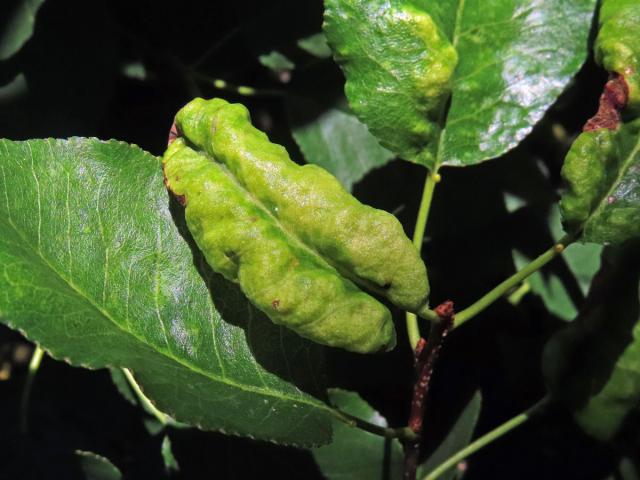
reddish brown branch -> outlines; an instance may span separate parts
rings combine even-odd
[[[444,340],[454,323],[454,313],[453,302],[445,301],[434,310],[441,319],[438,323],[433,324],[428,340],[421,338],[416,346],[414,354],[416,371],[416,379],[414,385],[409,422],[409,426],[418,436],[418,440],[405,444],[405,458],[404,479],[409,480],[415,480],[420,446],[420,436],[422,432],[425,407],[432,373]]]
[[[621,111],[627,106],[629,92],[627,83],[623,76],[619,75],[614,75],[605,85],[604,89],[599,101],[599,108],[595,116],[588,120],[583,128],[583,131],[590,131],[604,128],[614,130],[620,125],[621,119]]]

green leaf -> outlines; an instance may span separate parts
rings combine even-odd
[[[634,245],[626,250],[607,250],[603,258],[602,268],[594,279],[588,298],[577,319],[553,337],[546,345],[543,356],[543,369],[548,387],[553,396],[566,404],[573,410],[576,421],[587,433],[601,440],[610,440],[618,433],[629,413],[636,409],[640,402],[640,247]]]
[[[387,439],[348,425],[335,419],[333,424],[334,438],[331,444],[311,451],[324,477],[330,480],[337,479],[366,480],[380,478],[401,480],[403,468],[403,452],[400,443],[397,439]],[[341,410],[366,421],[384,427],[388,426],[386,420],[356,393],[338,389],[330,389],[329,394],[332,403]]]
[[[268,54],[260,55],[259,58],[259,62],[264,66],[277,73],[285,71],[289,71],[295,69],[295,64],[284,55],[277,51],[273,51]]]
[[[596,0],[553,0],[542,2],[523,0],[502,0],[491,2],[476,0],[450,0],[435,2],[424,0],[369,1],[361,0],[329,0],[327,5],[325,30],[337,61],[342,64],[347,79],[346,92],[353,109],[385,146],[405,158],[433,168],[439,165],[472,165],[499,156],[519,143],[555,100],[587,57],[587,40]],[[451,102],[441,134],[437,134],[442,100],[450,92]],[[431,84],[430,74],[446,80],[439,89],[429,92],[424,88],[416,90],[416,84]],[[411,145],[417,150],[438,150],[435,156],[412,152]],[[456,52],[444,54],[451,44]],[[446,70],[456,66],[450,79]],[[425,97],[417,96],[416,92],[427,92]],[[379,124],[380,118],[387,119],[387,124]]]
[[[38,10],[44,2],[44,0],[19,0],[13,8],[5,6],[3,9],[3,19],[0,28],[0,61],[7,59],[16,53],[31,37],[33,33],[35,22],[35,18]]]
[[[635,0],[602,0],[599,15],[599,31],[594,47],[596,61],[610,72],[614,72],[623,77],[628,89],[629,96],[628,101],[628,106],[637,110],[640,106],[640,4]]]
[[[439,133],[437,122],[449,91],[450,81],[457,59],[455,50],[430,17],[408,1],[366,0],[326,0],[324,30],[337,62],[342,66],[347,80],[345,87],[346,95],[354,112],[379,139],[382,145],[408,160],[427,165],[434,165],[433,145]]]
[[[111,379],[115,386],[118,391],[126,401],[132,405],[137,406],[139,405],[138,399],[136,395],[128,381],[122,369],[110,367],[109,371]]]
[[[574,233],[582,230],[581,241],[608,244],[619,244],[631,239],[640,237],[640,118],[626,124],[616,131],[601,129],[583,132],[573,144],[565,160],[561,174],[569,186],[560,203],[564,224],[567,231]]]
[[[454,74],[450,107],[441,140],[440,163],[446,165],[472,165],[501,155],[518,144],[530,131],[566,86],[585,60],[588,53],[588,36],[596,3],[595,0],[553,0],[534,2],[527,0],[503,0],[488,2],[480,0],[452,0],[437,2],[418,0],[447,34],[458,52],[459,62]]]
[[[118,468],[113,465],[108,459],[104,457],[91,452],[77,450],[75,453],[81,470],[83,475],[86,480],[120,480],[123,478],[121,473]]]
[[[481,391],[477,390],[458,418],[445,438],[442,442],[423,464],[419,466],[418,473],[418,477],[422,478],[453,455],[468,445],[471,440],[480,414],[482,403]],[[438,477],[443,480],[450,480],[456,477],[456,469],[452,469]]]
[[[348,190],[371,170],[381,166],[393,159],[395,155],[391,152],[380,146],[376,138],[368,131],[367,127],[352,114],[333,107],[320,111],[317,105],[298,100],[292,100],[289,104],[290,115],[293,123],[292,134],[307,162],[319,165],[327,170],[337,177],[344,187]],[[305,117],[309,115],[309,111],[317,111],[317,115],[305,121]]]
[[[540,296],[551,313],[566,321],[573,320],[577,314],[579,307],[569,293],[562,277],[553,271],[537,271],[526,280],[532,292]],[[575,278],[583,295],[586,295],[592,279],[600,267],[600,258],[603,247],[597,244],[591,243],[578,244],[574,243],[563,252],[562,258]],[[550,211],[548,221],[554,240],[558,241],[563,236],[559,208],[554,204]],[[512,252],[516,269],[520,270],[532,260],[517,250]]]
[[[162,442],[161,449],[161,453],[165,466],[165,470],[168,474],[175,473],[180,471],[179,465],[173,453],[170,438],[166,433]]]
[[[326,36],[321,32],[308,36],[297,41],[298,47],[310,54],[319,58],[329,58],[331,55],[331,50],[327,42]]]
[[[251,307],[237,287],[211,272],[187,233],[183,218],[172,218],[159,160],[138,148],[120,142],[73,138],[69,140],[0,141],[0,318],[12,328],[19,329],[56,357],[87,368],[129,367],[144,392],[162,410],[178,420],[207,429],[290,444],[315,445],[328,442],[331,434],[329,407],[300,389],[317,391],[316,378],[322,362],[315,347],[298,336],[276,326]]]

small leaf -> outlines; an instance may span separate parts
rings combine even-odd
[[[298,47],[310,54],[319,58],[329,58],[331,55],[331,50],[327,42],[326,36],[321,32],[308,36],[297,41]]]
[[[136,147],[121,143],[76,138],[67,140],[0,141],[0,266],[0,318],[9,326],[22,331],[56,357],[88,368],[128,367],[144,392],[160,409],[180,421],[208,429],[291,444],[314,445],[330,441],[330,411],[325,404],[300,389],[320,391],[316,379],[322,362],[314,346],[286,330],[275,326],[251,306],[236,287],[210,271],[189,237],[183,220],[172,218],[159,160]]]
[[[91,452],[77,450],[75,453],[81,470],[86,480],[120,480],[123,478],[121,473],[118,468],[113,465],[108,459],[104,457]]]
[[[5,60],[13,55],[31,38],[34,28],[36,15],[44,0],[18,0],[17,4],[9,7],[5,6],[4,8],[2,24],[0,26],[0,61]]]
[[[574,319],[578,312],[579,307],[569,293],[562,278],[553,271],[544,270],[533,273],[527,280],[532,292],[540,296],[548,310],[553,314],[566,321],[570,321]],[[592,243],[574,243],[563,252],[562,259],[567,265],[574,276],[583,295],[586,295],[592,279],[600,267],[600,258],[603,246]],[[560,213],[557,205],[552,205],[548,218],[549,226],[555,241],[559,241],[563,234],[560,219]],[[515,268],[520,270],[533,259],[527,257],[517,250],[513,250]]]
[[[174,456],[172,449],[171,441],[169,436],[165,434],[162,443],[161,448],[161,452],[167,474],[178,473],[180,470],[178,463]]]
[[[482,403],[481,391],[477,390],[458,418],[445,438],[442,442],[423,464],[419,466],[418,473],[418,477],[422,478],[450,457],[468,445],[471,440],[480,414]],[[450,480],[456,477],[456,469],[452,469],[438,477],[443,480]]]
[[[291,101],[289,108],[294,125],[292,129],[292,135],[299,146],[307,162],[319,165],[327,170],[337,177],[344,187],[348,190],[372,169],[382,166],[396,156],[391,152],[380,146],[376,138],[368,130],[353,114],[331,107],[319,113],[313,118],[305,122],[304,116],[308,116],[310,110],[318,110],[317,106],[309,105],[309,102]]]
[[[325,477],[330,480],[339,479],[366,480],[380,478],[385,478],[390,480],[402,478],[403,452],[399,441],[395,439],[387,439],[348,425],[336,419],[333,423],[334,435],[333,443],[312,451],[315,460]],[[329,394],[332,403],[341,410],[366,421],[386,428],[387,422],[356,393],[338,389],[330,389]]]
[[[295,68],[295,64],[285,56],[279,52],[273,51],[268,54],[260,55],[259,58],[259,62],[264,66],[277,73],[293,70]]]
[[[564,224],[567,231],[574,233],[582,230],[581,241],[605,244],[618,244],[640,236],[640,119],[636,119],[617,130],[600,129],[583,132],[573,144],[565,159],[562,174],[569,187],[563,196],[560,203]]]
[[[548,387],[552,395],[570,407],[578,424],[589,434],[601,440],[613,439],[623,425],[628,414],[638,406],[640,398],[640,250],[637,245],[624,250],[606,250],[601,270],[594,279],[588,298],[577,319],[554,336],[545,347],[543,358],[543,369]]]

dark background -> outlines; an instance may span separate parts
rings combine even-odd
[[[16,140],[45,137],[92,136],[125,140],[158,155],[163,152],[174,113],[194,96],[219,96],[248,105],[258,126],[266,130],[273,141],[284,144],[298,162],[303,160],[291,136],[286,96],[298,95],[328,104],[340,95],[343,79],[332,60],[317,60],[295,47],[295,40],[320,31],[322,10],[321,0],[236,0],[232,2],[182,1],[169,8],[153,1],[47,0],[38,14],[34,36],[17,55],[0,64],[0,85],[7,85],[19,75],[15,89],[0,89],[0,137]],[[534,256],[552,243],[544,218],[560,187],[559,167],[570,142],[553,132],[563,128],[569,140],[594,111],[606,76],[590,60],[554,107],[521,146],[501,159],[464,169],[442,169],[444,180],[437,189],[423,251],[433,286],[433,305],[450,298],[463,308],[514,271],[510,250],[515,247]],[[149,416],[120,397],[107,371],[88,371],[46,358],[35,380],[30,413],[30,434],[26,438],[18,434],[19,403],[31,346],[20,334],[0,326],[0,478],[73,478],[74,466],[69,453],[77,449],[96,452],[110,459],[130,479],[163,478],[165,474],[160,451],[161,436],[150,434],[143,423]],[[434,377],[426,420],[427,454],[439,443],[476,388],[483,392],[483,408],[475,435],[482,434],[538,401],[546,393],[539,368],[543,343],[565,323],[550,315],[536,295],[528,295],[517,308],[502,300],[449,337]],[[615,446],[599,444],[582,434],[565,411],[555,409],[482,450],[469,460],[465,479],[605,479],[616,470],[621,456],[637,450],[631,438]],[[169,431],[180,470],[173,478],[254,478],[272,474],[278,478],[322,478],[309,452],[189,429]],[[406,423],[412,378],[411,354],[406,343],[403,318],[398,316],[399,347],[391,354],[365,357],[338,351],[328,351],[329,384],[357,391],[396,426]],[[354,194],[365,203],[396,212],[411,235],[425,174],[423,167],[396,160],[373,172],[355,186]],[[285,53],[298,65],[288,82],[261,65],[256,57],[273,49]],[[203,77],[224,79],[230,83],[286,92],[284,96],[241,97],[232,92],[215,90]],[[504,191],[515,193],[528,201],[527,206],[511,214],[504,207]],[[126,66],[144,65],[144,79],[125,74]],[[568,271],[560,260],[549,266],[568,278]],[[11,0],[2,5],[9,11],[14,7]]]

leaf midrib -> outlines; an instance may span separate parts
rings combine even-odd
[[[316,403],[303,397],[294,397],[287,395],[281,395],[269,389],[239,383],[232,381],[226,377],[221,377],[207,372],[198,367],[193,366],[176,357],[172,354],[149,343],[143,338],[124,328],[105,310],[98,305],[73,282],[58,271],[45,257],[40,249],[35,249],[33,246],[17,227],[8,215],[7,220],[10,226],[19,238],[29,247],[31,251],[35,252],[49,270],[60,279],[95,310],[123,332],[131,336],[154,351],[177,363],[183,367],[199,374],[216,382],[222,383],[251,393],[256,393],[275,398],[308,405],[323,410],[327,413],[332,414],[332,410],[327,406],[320,402]]]

